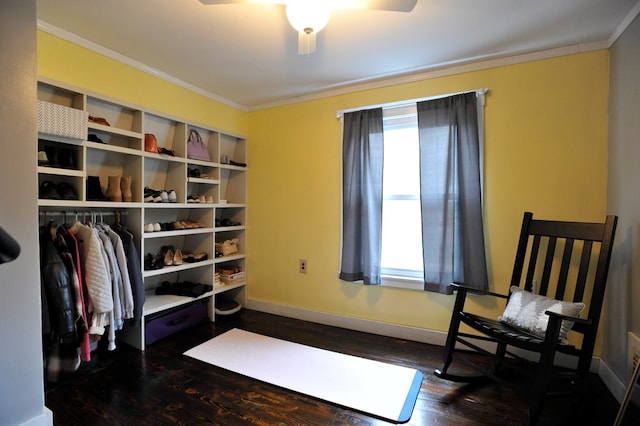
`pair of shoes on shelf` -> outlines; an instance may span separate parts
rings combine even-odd
[[[197,177],[195,178],[201,177],[201,173],[199,169],[195,168],[194,169],[188,168],[188,177]]]
[[[50,181],[45,181],[40,184],[39,191],[39,198],[42,199],[67,200],[77,200],[79,199],[77,194],[73,187],[67,182],[62,182],[55,184]]]
[[[163,203],[177,203],[177,195],[175,190],[157,190],[146,187],[144,189],[144,202]]]
[[[172,224],[174,228],[178,230],[183,229],[188,229],[203,228],[207,226],[201,223],[192,221],[187,219],[188,220],[179,220],[175,222]]]
[[[88,120],[89,122],[102,125],[109,126],[111,126],[110,125],[106,119],[102,117],[97,117],[89,115]]]
[[[240,226],[241,224],[240,222],[229,220],[231,219],[225,218],[221,220],[217,219],[216,220],[216,227],[223,227]]]
[[[132,192],[131,188],[132,184],[132,176],[108,176],[108,186],[106,191],[104,195],[109,201],[116,202],[132,202]]]
[[[150,253],[145,254],[144,263],[144,270],[153,270],[162,269],[164,265],[163,260],[159,255],[154,255]]]
[[[160,251],[159,255],[163,260],[164,266],[175,266],[183,264],[183,257],[181,249],[174,249],[174,247],[170,245],[167,246],[163,246]]]
[[[213,286],[205,284],[197,283],[187,281],[181,282],[171,283],[167,281],[163,281],[154,291],[156,295],[166,295],[166,294],[183,296],[198,297],[208,292],[213,290]]]
[[[95,134],[89,134],[87,138],[88,141],[100,143],[104,144],[106,143]]]
[[[175,156],[175,152],[172,150],[167,149],[165,148],[159,147],[157,151],[158,153],[163,154],[169,155],[171,156]]]
[[[144,225],[144,232],[159,232],[163,230],[162,227],[163,226],[159,223],[148,223]]]
[[[211,204],[215,203],[214,202],[213,196],[205,196],[203,195],[196,197],[190,195],[190,196],[187,197],[187,203]]]
[[[46,146],[38,152],[38,165],[47,167],[68,169],[79,170],[77,158],[79,152],[77,148],[73,148],[62,146],[50,145],[52,146]]]
[[[208,259],[208,253],[204,252],[198,253],[183,252],[182,255],[182,260],[185,262],[190,263],[194,263],[206,260]]]
[[[163,223],[146,223],[143,228],[144,232],[153,232],[168,231],[188,229],[203,228],[207,226],[199,222],[195,222],[188,220],[181,220],[179,221]]]

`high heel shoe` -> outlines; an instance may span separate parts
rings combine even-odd
[[[180,249],[176,249],[173,256],[173,265],[179,265],[183,264],[183,257],[182,253]]]
[[[174,264],[173,262],[174,254],[173,250],[169,247],[164,254],[164,265],[166,266],[170,266]]]

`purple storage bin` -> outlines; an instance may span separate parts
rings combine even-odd
[[[202,299],[174,309],[165,311],[146,317],[145,334],[145,343],[149,345],[165,337],[194,326],[204,322],[208,319],[207,307],[208,299]]]

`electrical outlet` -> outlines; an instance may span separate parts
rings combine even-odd
[[[299,272],[305,274],[307,273],[307,266],[308,268],[307,260],[305,259],[300,259],[299,262]]]

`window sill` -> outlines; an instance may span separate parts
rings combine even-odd
[[[418,278],[388,275],[382,275],[382,286],[423,291],[423,280]]]

